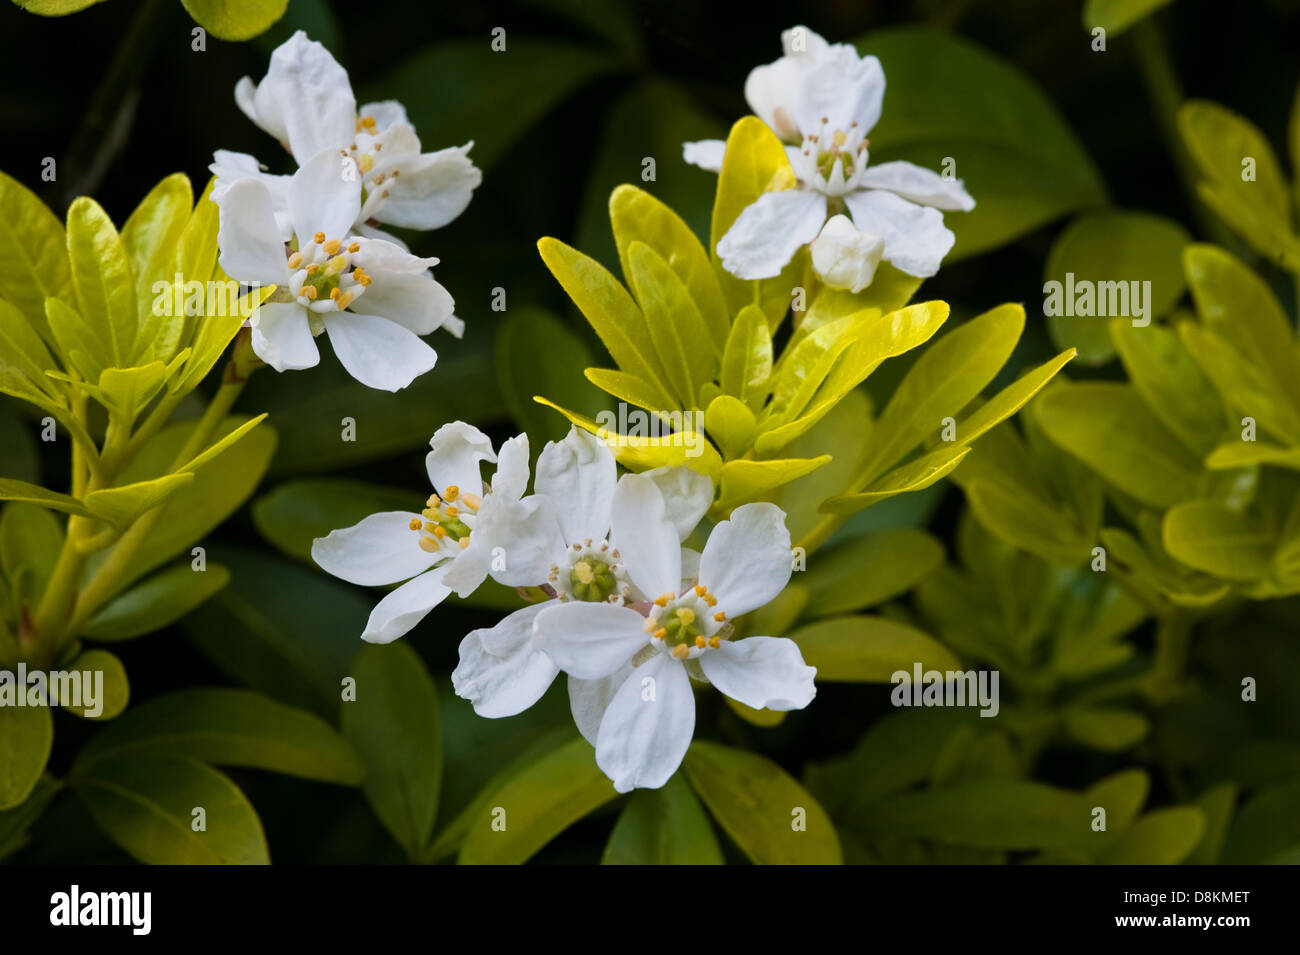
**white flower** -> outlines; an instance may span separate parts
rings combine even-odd
[[[628,578],[616,540],[610,539],[617,469],[613,454],[602,440],[575,426],[562,441],[548,443],[538,459],[534,488],[536,494],[545,498],[555,522],[543,530],[542,549],[547,556],[533,565],[547,564],[546,574],[528,583],[541,586],[554,600],[623,605],[648,600]],[[550,686],[559,670],[533,640],[536,615],[553,604],[545,600],[512,613],[495,626],[470,632],[459,644],[459,664],[451,676],[457,694],[472,702],[478,715],[494,718],[514,715],[533,705]],[[671,517],[678,540],[686,538],[710,505],[713,492],[711,480],[697,473],[683,467],[658,469],[644,474],[672,497]],[[530,543],[524,545],[532,554],[537,545]]]
[[[352,231],[374,237],[388,237],[368,224],[373,221],[422,230],[440,228],[455,219],[467,206],[482,176],[467,155],[473,143],[425,154],[403,107],[392,100],[364,105],[358,111],[347,73],[321,44],[310,40],[300,30],[273,52],[266,77],[258,85],[246,76],[235,87],[236,104],[253,122],[280,141],[301,166],[326,149],[333,152],[336,160],[353,159],[359,172],[354,184],[362,196]],[[214,200],[238,177],[260,171],[260,165],[250,155],[219,151],[210,170],[217,176]],[[282,198],[275,186],[286,178],[261,175],[275,198]]]
[[[333,156],[322,152],[296,172],[288,186],[288,222],[278,223],[271,195],[264,183],[251,177],[233,183],[218,200],[220,263],[227,274],[242,283],[278,286],[278,292],[251,316],[253,351],[278,371],[311,367],[320,361],[314,337],[325,331],[341,363],[354,378],[370,387],[395,392],[435,366],[436,353],[418,337],[445,325],[457,332],[461,326],[450,294],[426,271],[438,260],[416,257],[386,241],[351,236],[349,232],[360,196],[339,173]]]
[[[463,597],[473,592],[489,575],[507,586],[520,586],[545,574],[544,554],[526,545],[543,537],[540,530],[553,521],[542,498],[524,496],[529,474],[527,437],[522,434],[502,443],[499,462],[488,437],[475,427],[458,421],[440,427],[433,437],[425,465],[434,490],[422,512],[387,512],[371,515],[350,528],[336,530],[312,543],[312,557],[321,568],[352,583],[375,586],[408,581],[385,596],[371,612],[362,640],[387,644],[408,632],[435,606],[453,592]],[[484,484],[479,473],[481,461],[499,463],[490,486]],[[509,561],[498,562],[493,559],[508,549]]]
[[[866,135],[880,118],[886,79],[876,56],[859,56],[851,45],[831,44],[803,26],[782,33],[786,56],[751,72],[745,92],[753,111],[785,142],[796,180],[794,188],[766,193],[744,210],[718,244],[717,251],[728,271],[743,279],[775,278],[799,248],[820,236],[829,216],[844,210],[860,232],[878,237],[885,244],[878,254],[872,242],[845,244],[842,229],[832,235],[835,282],[871,273],[882,258],[904,272],[919,277],[933,276],[955,240],[939,210],[971,211],[975,204],[960,180],[950,179],[902,160],[870,166]],[[688,143],[683,155],[707,168],[722,166],[720,143]]]
[[[791,574],[790,539],[781,509],[770,503],[746,504],[714,528],[701,554],[696,585],[682,588],[681,549],[662,494],[655,482],[640,475],[626,475],[618,485],[613,506],[613,530],[629,580],[645,594],[657,594],[642,613],[632,607],[601,603],[558,602],[540,611],[535,618],[536,640],[558,668],[584,682],[570,688],[575,718],[589,740],[595,723],[596,761],[620,792],[663,786],[680,765],[693,736],[695,709],[691,678],[710,683],[726,695],[750,707],[787,710],[805,707],[813,698],[815,669],[805,665],[797,645],[788,639],[759,636],[731,641],[729,620],[769,603],[785,586]]]
[[[810,245],[813,266],[817,273],[828,286],[857,293],[871,284],[885,248],[884,240],[880,236],[857,229],[849,219],[842,215],[834,215],[829,219],[819,235]]]

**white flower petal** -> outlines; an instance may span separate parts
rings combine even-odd
[[[614,457],[604,441],[575,425],[560,442],[548,442],[538,458],[534,490],[550,499],[566,544],[582,543],[586,539],[599,541],[605,538],[610,528],[610,511],[617,478],[617,469]]]
[[[862,187],[873,189],[885,189],[915,203],[949,211],[971,211],[975,206],[975,201],[964,188],[963,180],[957,179],[948,179],[928,169],[901,160],[867,166],[859,180]]]
[[[685,162],[711,172],[721,172],[725,151],[725,142],[721,140],[703,140],[683,143],[683,158]]]
[[[667,516],[664,498],[653,480],[638,474],[626,474],[617,482],[611,505],[611,537],[631,582],[651,599],[670,592],[676,594],[681,577],[680,542],[675,528]]]
[[[498,455],[498,465],[491,482],[492,494],[494,498],[500,496],[515,500],[521,498],[527,487],[529,476],[529,446],[527,434],[520,434],[503,442]]]
[[[356,104],[346,72],[320,43],[309,40],[302,31],[298,31],[272,53],[267,76],[257,88],[253,98],[258,123],[274,135],[277,127],[285,131],[276,137],[287,142],[288,147],[300,165],[324,149],[338,149],[347,146],[355,130]],[[241,95],[237,87],[237,103]]]
[[[546,604],[542,603],[522,608],[507,616],[494,627],[472,631],[462,641],[459,647],[459,662],[451,677],[456,694],[471,702],[477,715],[488,718],[499,718],[513,716],[529,708],[546,692],[559,672],[548,656],[533,644],[533,621]]]
[[[782,711],[801,709],[807,706],[816,694],[814,679],[816,668],[806,665],[799,648],[791,639],[755,636],[737,641],[725,641],[715,650],[703,654],[699,659],[700,665],[711,683],[722,693],[752,708]]]
[[[580,679],[597,679],[608,676],[630,661],[637,651],[648,644],[649,639],[643,628],[646,618],[629,608],[603,603],[569,602],[551,604],[536,617],[535,640],[561,670]]]
[[[234,96],[237,106],[248,118],[265,131],[281,142],[287,142],[287,132],[283,125],[283,117],[277,114],[264,116],[258,114],[255,99],[258,87],[250,77],[244,76],[237,82],[234,92]]]
[[[681,551],[682,580],[680,589],[684,591],[695,584],[699,577],[699,569],[701,554],[691,548],[683,547]]]
[[[359,250],[351,255],[352,261],[366,271],[374,273],[400,273],[419,274],[439,264],[437,257],[421,257],[413,255],[406,248],[388,240],[365,238],[353,238]]]
[[[234,183],[251,177],[266,186],[271,196],[274,216],[281,241],[286,243],[292,238],[293,232],[288,206],[288,191],[292,176],[267,173],[256,158],[248,154],[217,150],[214,154],[214,162],[208,167],[216,179],[209,197],[220,206],[228,190]]]
[[[326,238],[345,239],[360,210],[361,177],[352,159],[341,155],[335,150],[326,150],[317,154],[304,163],[293,176],[289,188],[289,209],[295,232],[303,244],[310,242],[316,233],[323,233]]]
[[[829,57],[835,49],[819,35],[805,26],[797,26],[782,32],[783,57],[772,63],[753,69],[747,78],[744,90],[746,99],[752,109],[776,134],[780,139],[788,141],[802,139],[797,123],[795,107],[803,79],[814,67]]]
[[[629,662],[610,675],[596,680],[585,680],[571,676],[566,677],[572,715],[576,725],[582,735],[594,748],[596,744],[600,723],[608,705],[634,666]]]
[[[826,197],[820,193],[802,188],[765,193],[743,211],[718,243],[717,252],[727,270],[739,278],[751,280],[776,277],[801,246],[815,238],[826,219]]]
[[[692,688],[684,667],[667,653],[658,653],[650,660],[635,669],[625,680],[606,709],[597,737],[596,763],[611,779],[619,792],[628,792],[635,788],[657,788],[663,786],[679,767],[691,743],[695,720],[695,707]]]
[[[917,205],[886,190],[866,190],[846,194],[843,198],[857,228],[880,235],[885,241],[884,258],[902,271],[917,277],[928,277],[937,273],[943,258],[951,248],[955,240],[953,233],[945,227],[942,213],[933,208]]]
[[[712,480],[706,476],[685,466],[659,467],[641,472],[641,476],[651,479],[659,489],[665,503],[666,517],[675,526],[679,541],[689,536],[713,502],[714,492]]]
[[[472,143],[461,147],[453,147],[420,155],[400,165],[401,175],[388,186],[388,193],[376,215],[381,221],[397,226],[425,230],[441,228],[457,218],[467,207],[474,191],[482,182],[482,173],[467,156]]]
[[[702,553],[700,567],[700,581],[717,599],[719,608],[731,619],[767,604],[784,589],[792,573],[791,538],[785,524],[785,513],[773,503],[760,502],[743,505],[735,509],[728,520],[720,522],[712,531]]]
[[[385,318],[349,312],[325,313],[324,326],[336,355],[343,366],[356,380],[369,387],[394,393],[409,385],[416,377],[431,370],[436,362],[436,352],[406,327]]]
[[[311,332],[307,310],[297,303],[264,302],[257,306],[250,317],[252,349],[261,360],[279,372],[313,367],[319,363],[319,352]]]
[[[478,521],[471,536],[471,547],[484,547],[490,575],[501,584],[514,587],[538,586],[546,583],[549,571],[564,547],[550,499],[536,494],[519,500],[494,492],[485,497],[478,514]]]
[[[408,579],[424,572],[439,558],[438,554],[424,551],[419,545],[420,533],[410,529],[411,520],[420,520],[420,515],[409,512],[381,512],[369,516],[351,527],[335,530],[325,537],[313,540],[311,552],[313,560],[327,572],[350,582],[362,585],[387,585]]]
[[[456,421],[442,425],[430,440],[431,450],[426,456],[426,468],[431,484],[440,495],[445,494],[448,487],[455,486],[462,493],[482,494],[481,461],[496,462],[497,458],[489,438],[477,428],[462,421]]]
[[[818,238],[813,241],[810,248],[814,270],[827,285],[833,288],[858,292],[871,284],[885,248],[884,239],[876,234],[859,230],[847,216],[835,215],[829,219]]]
[[[469,597],[487,578],[490,550],[482,540],[474,540],[475,535],[471,534],[471,543],[467,548],[461,551],[442,570],[444,583],[461,598]]]
[[[381,133],[389,127],[400,124],[410,125],[405,109],[400,102],[393,100],[385,100],[362,105],[359,111],[359,116],[372,118],[376,119],[376,127]]]
[[[859,57],[854,49],[846,45],[837,45],[802,78],[794,105],[795,118],[804,136],[820,133],[823,127],[830,133],[839,130],[847,133],[855,123],[863,136],[875,126],[880,117],[885,89],[885,76],[879,60],[873,56]]]
[[[446,289],[426,274],[409,274],[372,272],[371,283],[349,309],[352,313],[381,317],[398,324],[417,335],[427,335],[443,325],[448,319],[453,317],[454,301]]]
[[[220,262],[222,269],[232,278],[244,283],[258,283],[262,285],[284,285],[289,279],[285,246],[275,217],[274,200],[266,184],[256,179],[243,179],[230,184],[218,200],[219,214],[218,245],[221,251]]]
[[[441,568],[436,568],[418,576],[389,593],[376,606],[370,615],[361,639],[371,643],[389,643],[410,631],[436,606],[449,595],[450,591],[441,578]]]

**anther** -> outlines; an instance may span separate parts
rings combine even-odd
[[[322,249],[331,256],[336,254],[341,244],[340,240],[336,239],[331,239],[322,245]]]
[[[459,494],[459,488],[455,485],[449,485],[443,493],[443,497],[448,501],[455,501]]]
[[[408,526],[410,530],[417,531],[421,529],[423,525],[422,521],[418,518],[412,518],[409,523]]]
[[[313,240],[317,245],[325,243],[325,234],[319,231],[314,234]]]
[[[672,655],[675,659],[682,660],[688,656],[690,651],[688,647],[684,644],[680,644],[671,651]]]

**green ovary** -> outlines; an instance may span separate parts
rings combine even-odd
[[[588,557],[575,563],[570,574],[571,591],[575,599],[588,602],[605,602],[617,592],[618,582],[608,563],[595,558]]]
[[[667,611],[659,617],[659,622],[661,627],[665,632],[663,639],[670,646],[676,646],[684,644],[691,646],[696,646],[696,638],[702,635],[702,631],[697,624],[697,618],[694,611],[686,607],[679,607]]]

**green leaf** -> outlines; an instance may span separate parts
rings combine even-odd
[[[660,790],[637,790],[632,793],[611,834],[600,861],[605,865],[724,865],[721,851],[705,811],[680,774],[676,774]]]
[[[1215,103],[1201,100],[1190,100],[1178,109],[1177,123],[1188,151],[1202,178],[1197,193],[1223,220],[1261,254],[1275,261],[1300,264],[1300,247],[1294,234],[1289,192],[1285,176],[1268,140],[1250,121]]]
[[[827,464],[831,459],[830,454],[807,459],[746,460],[733,460],[722,465],[719,481],[720,491],[715,507],[718,512],[725,512],[741,504],[760,499],[770,491],[804,476]]]
[[[1199,314],[1206,327],[1228,341],[1253,365],[1265,370],[1280,394],[1288,396],[1293,414],[1300,408],[1300,352],[1297,348],[1292,325],[1266,283],[1252,270],[1232,255],[1214,246],[1195,243],[1184,252],[1184,262],[1189,286]]]
[[[1044,269],[1045,295],[1048,283],[1058,283],[1061,311],[1046,318],[1051,338],[1058,348],[1077,347],[1082,364],[1101,365],[1113,359],[1115,351],[1106,317],[1144,322],[1164,316],[1179,301],[1185,288],[1181,258],[1182,250],[1192,239],[1180,224],[1152,214],[1105,209],[1081,214],[1058,237],[1051,248]],[[1066,291],[1079,288],[1079,283],[1090,283],[1096,297],[1089,316],[1077,315]],[[1102,306],[1104,297],[1115,304],[1115,310]],[[1135,288],[1141,295],[1129,297]],[[1111,288],[1119,290],[1110,297]]]
[[[1146,814],[1125,831],[1106,852],[1097,859],[1099,863],[1109,865],[1175,865],[1184,860],[1200,840],[1205,830],[1205,815],[1199,808],[1189,806],[1164,809]]]
[[[350,586],[261,549],[254,551],[222,546],[221,560],[231,571],[230,585],[181,620],[191,639],[214,664],[236,682],[293,705],[309,709],[332,720],[337,716],[343,680],[348,677],[373,600]]]
[[[1170,554],[1187,565],[1224,579],[1247,582],[1265,578],[1271,571],[1275,544],[1274,535],[1245,514],[1235,512],[1223,504],[1213,501],[1190,501],[1172,508],[1164,517],[1164,543]]]
[[[1109,37],[1117,36],[1139,21],[1171,2],[1171,0],[1086,0],[1083,13],[1083,25],[1090,29],[1101,27]]]
[[[83,636],[101,642],[120,642],[155,632],[177,621],[225,587],[231,577],[229,571],[222,565],[209,563],[201,574],[184,564],[162,571],[103,606],[87,624]]]
[[[135,754],[125,758],[104,760],[68,780],[105,834],[139,861],[157,865],[200,864],[268,864],[270,860],[260,820],[249,801],[228,777],[194,759],[172,756],[143,756]],[[194,831],[194,810],[201,808],[205,814],[205,830]]]
[[[92,198],[80,197],[69,207],[67,219],[67,243],[73,284],[80,313],[89,324],[106,332],[109,352],[104,356],[104,364],[126,368],[134,351],[138,318],[135,286],[125,245],[105,211]]]
[[[18,706],[15,698],[13,702],[6,700],[6,705],[0,707],[0,810],[9,809],[25,801],[43,772],[51,752],[53,735],[53,723],[49,707],[44,705]],[[15,682],[7,686],[0,684],[0,694],[7,698],[10,694],[26,693],[27,688],[16,684],[16,678],[11,672],[5,675]]]
[[[719,382],[724,393],[739,398],[755,411],[759,410],[766,395],[773,365],[772,338],[766,315],[757,306],[747,305],[740,310],[731,326],[725,345]]]
[[[80,11],[103,0],[14,0],[17,5],[29,12],[44,16],[63,16]]]
[[[470,157],[485,170],[506,158],[529,130],[574,92],[618,65],[604,53],[577,44],[527,37],[512,28],[504,51],[494,51],[491,36],[430,44],[362,91],[359,102],[398,98],[406,107],[413,127],[436,135],[436,147],[475,143]],[[494,116],[494,123],[484,124],[484,116]]]
[[[626,264],[628,280],[645,317],[660,365],[664,368],[668,383],[678,399],[678,407],[696,407],[700,388],[715,377],[717,358],[710,347],[710,331],[685,285],[664,259],[645,243],[634,241],[628,246]]]
[[[1137,328],[1126,322],[1116,321],[1111,323],[1111,333],[1118,353],[1132,385],[1155,416],[1197,456],[1204,456],[1213,448],[1224,425],[1225,417],[1223,406],[1210,382],[1180,341],[1176,332],[1161,326]]]
[[[262,769],[313,780],[348,785],[360,785],[366,770],[350,744],[321,718],[247,690],[219,688],[194,688],[170,693],[137,707],[91,740],[78,755],[73,772],[89,772],[99,761],[150,756],[192,757],[216,765]]]
[[[943,545],[926,532],[911,528],[899,528],[866,535],[845,543],[827,552],[818,554],[801,581],[810,591],[809,615],[819,617],[848,612],[874,606],[906,593],[944,561]]]
[[[667,385],[668,378],[660,363],[647,320],[625,288],[599,263],[555,239],[542,238],[537,245],[546,265],[585,317],[621,370],[637,376],[663,397],[659,407],[664,410],[676,408]]]
[[[1229,830],[1237,800],[1237,786],[1230,783],[1222,783],[1208,789],[1198,797],[1197,804],[1207,818],[1205,831],[1195,850],[1184,860],[1187,864],[1210,865],[1219,862]]]
[[[13,808],[0,810],[0,861],[17,852],[27,844],[27,831],[41,816],[55,796],[62,790],[62,785],[48,775],[44,775],[23,802]]]
[[[9,478],[0,478],[0,500],[30,502],[55,510],[87,517],[92,516],[92,512],[79,501],[71,496],[47,490],[40,486]]]
[[[748,406],[739,399],[729,394],[720,394],[710,402],[705,412],[705,427],[710,437],[728,459],[744,455],[752,444],[757,428],[755,416]]]
[[[34,609],[39,598],[43,595],[63,545],[64,533],[60,522],[45,508],[27,502],[10,502],[0,513],[0,567],[17,599],[16,603]]]
[[[194,480],[193,473],[176,473],[153,479],[91,492],[84,500],[84,504],[94,515],[119,526],[128,525],[146,512],[173,497]]]
[[[1126,493],[1151,506],[1164,509],[1194,495],[1201,463],[1155,418],[1130,385],[1092,382],[1064,384],[1041,396],[1037,417],[1048,437]]]
[[[1091,159],[1049,99],[1027,75],[1003,60],[960,37],[929,28],[905,27],[874,31],[856,43],[861,53],[878,55],[890,84],[887,103],[880,121],[871,132],[871,163],[907,160],[929,169],[940,169],[947,157],[956,161],[952,173],[962,180],[977,204],[971,213],[945,213],[945,224],[957,235],[949,262],[1000,246],[1070,212],[1105,201],[1105,187]]]
[[[169,288],[175,277],[169,270],[173,263],[176,247],[189,220],[194,203],[190,180],[182,173],[175,173],[160,181],[130,215],[122,229],[122,239],[136,284],[136,297],[139,313],[138,324],[142,331],[134,359],[144,358],[152,349],[154,335],[150,333],[161,321],[161,316],[154,314],[155,282],[166,282]]]
[[[951,786],[892,796],[876,803],[854,819],[863,830],[874,836],[923,838],[954,845],[1011,850],[1076,848],[1090,831],[1092,804],[1083,796],[1031,781],[988,778],[967,781]]]
[[[183,5],[197,23],[218,38],[230,41],[248,40],[270,28],[284,13],[288,5],[288,0],[182,0]]]
[[[549,311],[529,305],[513,307],[496,335],[496,366],[504,399],[511,416],[528,434],[533,448],[541,449],[548,440],[560,440],[568,430],[563,421],[538,406],[533,400],[534,395],[543,394],[566,406],[594,416],[603,406],[602,396],[582,380],[583,370],[592,364],[593,356],[585,341],[575,331]]]
[[[52,342],[45,316],[45,299],[61,298],[71,302],[73,294],[65,234],[62,224],[46,205],[21,183],[0,172],[0,297],[15,305],[46,341]]]
[[[688,779],[717,822],[749,858],[757,864],[842,864],[840,842],[830,818],[812,795],[774,763],[756,754],[696,739],[692,744],[682,765]]]
[[[356,699],[343,701],[341,723],[344,734],[360,754],[366,768],[363,790],[376,815],[410,857],[416,858],[429,843],[437,813],[442,774],[442,737],[436,692],[421,660],[405,643],[364,646],[352,666]]]
[[[1300,780],[1292,780],[1259,790],[1240,809],[1233,823],[1223,850],[1222,862],[1226,864],[1256,864],[1287,861],[1293,859],[1296,847],[1300,845],[1300,819],[1295,812],[1295,807],[1300,799]]]
[[[140,548],[122,587],[185,550],[221,523],[249,497],[267,468],[277,442],[277,433],[267,425],[261,425],[227,451],[194,473],[193,478],[167,500],[161,516]],[[194,425],[189,422],[180,422],[163,428],[150,440],[119,477],[126,481],[149,480],[158,474],[168,471]],[[243,416],[229,416],[216,430],[213,440],[217,441],[247,422]]]
[[[1101,751],[1123,751],[1135,745],[1147,736],[1150,730],[1150,722],[1139,713],[1112,707],[1070,707],[1064,711],[1064,727],[1069,736],[1082,744]]]
[[[577,739],[545,755],[513,776],[482,804],[472,820],[458,858],[460,864],[517,864],[525,862],[557,835],[618,795],[608,778],[596,765],[591,745],[585,739]]]
[[[63,400],[54,383],[47,377],[46,372],[58,368],[37,331],[44,327],[48,333],[48,323],[35,324],[16,307],[0,298],[0,390],[30,400],[29,396],[53,398],[61,404]],[[63,304],[51,298],[52,303]]]
[[[657,198],[634,186],[622,185],[615,189],[609,198],[609,213],[623,274],[631,281],[633,270],[631,247],[635,242],[642,242],[656,253],[679,278],[707,331],[715,353],[721,354],[728,340],[730,317],[719,282],[706,251],[699,240],[679,215]],[[689,341],[690,346],[699,349],[704,341]]]
[[[862,485],[872,481],[928,436],[940,433],[945,417],[955,417],[996,375],[1010,356],[1024,327],[1024,311],[1019,305],[1004,305],[971,320],[932,345],[911,368],[877,420],[867,452],[859,464]]]
[[[899,494],[916,492],[931,486],[952,472],[971,451],[970,447],[944,443],[934,450],[885,474],[868,487],[866,491],[827,498],[819,509],[825,513],[848,516]]]
[[[816,667],[818,680],[840,682],[890,683],[895,672],[904,671],[911,675],[914,664],[921,663],[924,670],[957,670],[961,664],[948,649],[932,637],[912,627],[884,617],[869,615],[853,615],[822,620],[803,626],[788,635],[798,645],[807,664]]]
[[[124,665],[117,656],[103,649],[91,649],[80,654],[66,669],[73,671],[81,671],[83,688],[88,678],[92,680],[96,674],[102,678],[102,693],[94,702],[96,711],[93,715],[85,704],[89,702],[83,689],[82,705],[74,705],[62,701],[63,708],[80,717],[96,721],[112,721],[125,710],[130,698],[130,689]]]

